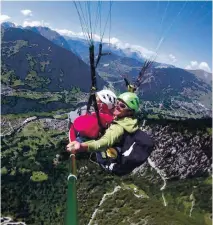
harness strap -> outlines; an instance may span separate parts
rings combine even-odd
[[[91,75],[92,85],[88,102],[87,107],[87,112],[89,113],[92,104],[93,104],[97,118],[98,122],[101,132],[102,134],[104,129],[101,122],[99,112],[97,103],[95,93],[97,90],[96,73],[96,68],[99,61],[101,57],[102,48],[102,44],[99,45],[99,52],[98,59],[95,67],[94,50],[94,45],[92,44],[89,49],[90,57],[90,61]]]
[[[100,42],[99,46],[99,50],[98,57],[97,59],[95,68],[97,68],[99,62],[102,55],[102,45]]]

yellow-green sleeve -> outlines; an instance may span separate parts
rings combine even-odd
[[[100,139],[96,140],[89,141],[85,142],[84,143],[88,145],[88,150],[89,152],[100,151],[105,151],[108,147],[112,147],[112,146],[120,141],[124,133],[124,128],[117,124],[112,124],[106,131],[105,133]]]

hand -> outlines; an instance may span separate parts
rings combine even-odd
[[[80,150],[81,146],[81,144],[79,142],[75,141],[71,142],[67,145],[67,151],[73,153],[71,154],[76,154],[76,152]]]

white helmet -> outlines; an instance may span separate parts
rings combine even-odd
[[[114,106],[116,102],[117,97],[116,96],[111,90],[102,90],[96,93],[100,100],[107,105],[109,109],[112,109]]]

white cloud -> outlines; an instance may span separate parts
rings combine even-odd
[[[32,16],[32,11],[28,9],[23,9],[25,10],[21,10],[21,13],[25,16]]]
[[[177,61],[178,61],[176,57],[171,53],[169,55],[165,54],[158,54],[156,60],[154,60],[160,63],[163,63],[175,66],[177,66]]]
[[[116,43],[120,42],[119,39],[118,39],[114,37],[110,39],[110,43],[112,44],[116,44]]]
[[[74,32],[70,30],[64,29],[55,29],[51,28],[60,34],[63,35],[70,37],[76,37],[84,39],[89,37],[88,36],[88,35],[82,32]],[[116,44],[120,42],[120,40],[116,38],[111,38],[110,41],[111,44]],[[96,34],[93,34],[93,40],[96,41],[100,41],[100,36]],[[109,41],[109,39],[103,39],[103,43],[104,42],[108,43]]]
[[[150,58],[155,56],[156,54],[155,52],[148,49],[144,47],[137,45],[132,45],[128,43],[124,43],[120,40],[114,37],[112,38],[110,38],[110,44],[116,46],[116,47],[124,50],[128,48],[132,51],[130,52],[135,52],[142,56],[142,57],[146,58]],[[103,42],[108,43],[109,43],[109,39],[103,39]],[[97,40],[100,40],[100,38],[97,34],[98,38]]]
[[[188,64],[185,68],[185,69],[190,70],[191,68],[190,64],[189,66]]]
[[[140,52],[142,56],[143,57],[147,58],[151,58],[155,56],[156,54],[155,52],[147,49],[147,48],[137,45],[130,45],[130,48],[136,52]],[[124,47],[126,46],[124,45],[123,45]]]
[[[31,27],[36,26],[49,26],[49,23],[47,23],[43,21],[30,21],[26,20],[24,21],[22,26],[24,27],[29,26]]]
[[[192,61],[190,62],[192,67],[197,67],[198,66],[198,62],[196,61]]]
[[[10,19],[11,18],[7,15],[0,15],[0,21],[1,23],[6,21]]]
[[[199,68],[208,72],[211,72],[211,70],[209,66],[206,62],[201,62],[199,66]]]
[[[55,31],[62,35],[63,35],[71,37],[75,37],[84,38],[84,33],[82,32],[77,33],[70,30],[64,29],[54,29]]]
[[[172,54],[169,54],[169,58],[171,59],[173,63],[177,61],[176,57]]]
[[[190,64],[185,67],[185,69],[194,70],[199,69],[203,70],[207,72],[211,72],[211,70],[208,64],[209,63],[203,62],[199,63],[196,61],[191,61]]]

